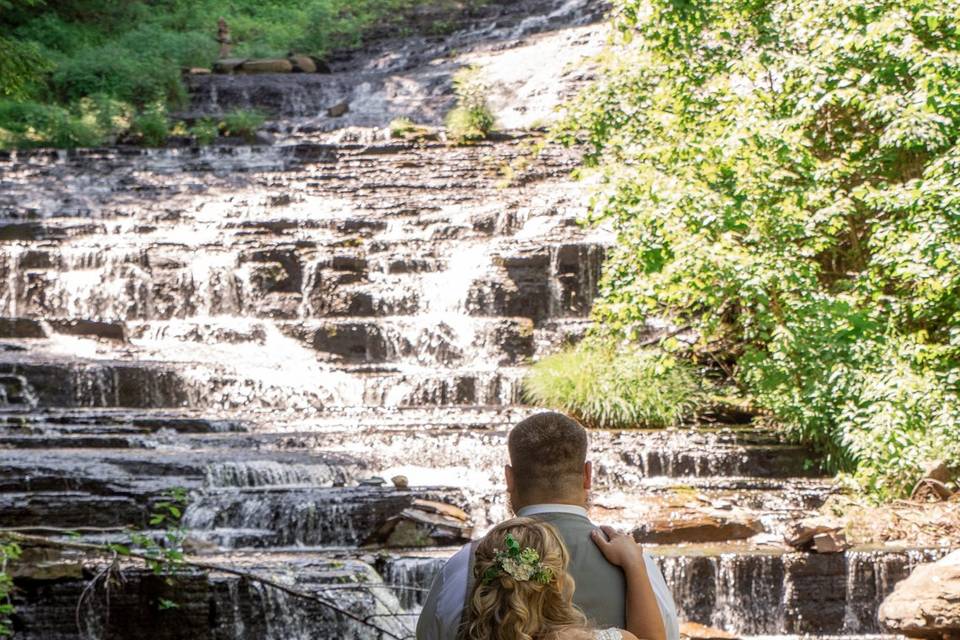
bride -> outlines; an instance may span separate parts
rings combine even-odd
[[[574,582],[567,572],[568,551],[554,526],[527,518],[514,518],[493,528],[479,543],[476,549],[473,573],[474,583],[460,637],[470,640],[639,640],[651,640],[664,635],[659,610],[647,611],[643,599],[636,596],[638,580],[644,579],[644,561],[641,548],[632,538],[607,528],[593,531],[594,541],[609,562],[623,569],[627,581],[626,629],[593,629],[582,612],[573,605]]]

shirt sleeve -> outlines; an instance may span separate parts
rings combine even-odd
[[[645,553],[644,557],[649,578],[663,619],[667,640],[680,640],[678,616],[675,603],[670,589],[656,563],[650,555]]]
[[[450,558],[434,579],[417,623],[416,640],[456,640],[465,601],[468,584],[468,575],[472,546],[468,544]]]
[[[441,640],[441,632],[437,607],[439,596],[443,588],[444,578],[444,573],[442,569],[435,576],[417,622],[416,635],[416,640]]]

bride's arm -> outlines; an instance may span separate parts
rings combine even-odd
[[[609,527],[602,527],[603,531],[594,530],[593,539],[609,562],[622,568],[626,579],[626,630],[637,637],[646,640],[666,640],[666,632],[661,612],[648,575],[642,549],[630,536],[619,533]]]

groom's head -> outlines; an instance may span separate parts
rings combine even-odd
[[[506,482],[514,510],[533,504],[554,503],[585,505],[591,482],[591,466],[586,460],[588,441],[586,430],[574,420],[562,414],[554,412],[541,412],[518,423],[508,434],[508,444],[510,463],[506,468]]]

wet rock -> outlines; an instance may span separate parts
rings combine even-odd
[[[236,71],[245,74],[278,73],[289,73],[293,71],[293,65],[290,60],[284,59],[252,59],[243,62]]]
[[[689,640],[736,640],[739,636],[719,629],[694,622],[685,621],[680,624],[680,637]]]
[[[41,321],[27,318],[0,318],[0,338],[42,338],[47,337],[47,332]]]
[[[379,528],[369,542],[375,542],[390,547],[419,547],[462,544],[469,541],[473,528],[466,513],[459,508],[443,503],[417,499],[399,515],[389,519]]]
[[[829,531],[814,535],[812,549],[817,553],[841,553],[852,546],[848,543],[844,531]]]
[[[784,539],[787,545],[800,550],[809,550],[815,547],[815,537],[819,535],[838,536],[844,532],[844,524],[837,519],[826,516],[820,516],[791,523],[785,532]],[[824,541],[822,545],[827,548],[828,543]]]
[[[757,519],[747,514],[724,511],[683,509],[671,511],[669,515],[651,520],[634,530],[633,535],[638,542],[657,544],[704,543],[748,539],[763,531],[763,526]]]
[[[327,109],[327,116],[336,118],[341,117],[346,114],[349,110],[349,103],[346,101],[341,101]]]
[[[374,476],[376,477],[363,478],[358,480],[358,485],[363,486],[378,487],[383,486],[386,482],[383,478]]]
[[[126,342],[128,338],[125,324],[121,322],[111,322],[80,319],[52,319],[47,321],[56,333],[89,337]]]
[[[878,618],[888,632],[900,634],[913,638],[938,638],[955,640],[960,637],[960,551],[956,551],[937,562],[917,567],[906,580],[899,583],[892,594],[886,598],[880,608]]]

